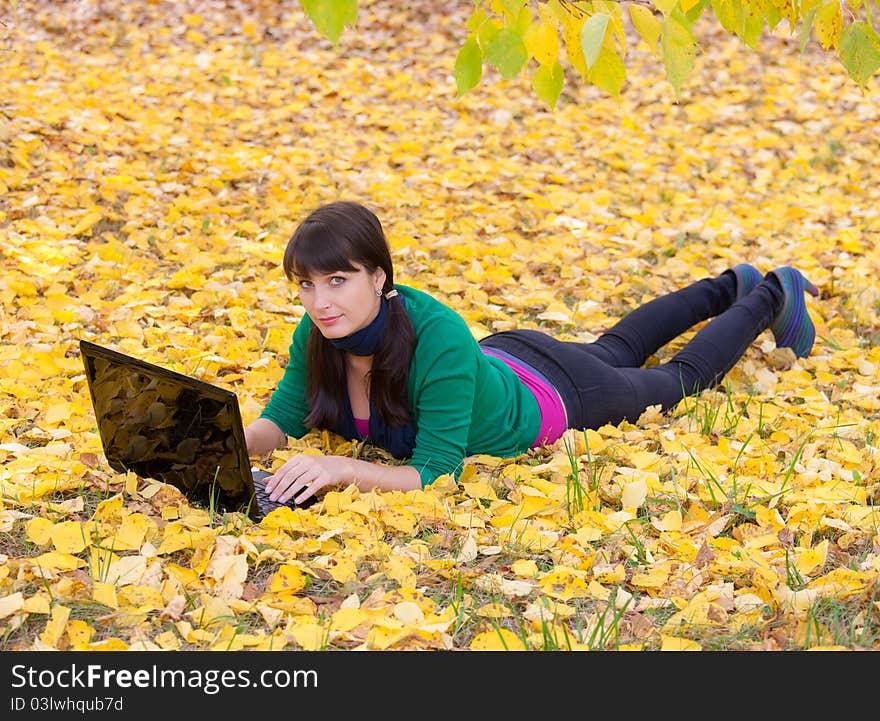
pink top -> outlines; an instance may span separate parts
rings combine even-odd
[[[531,447],[536,447],[555,442],[562,434],[567,426],[567,417],[565,407],[555,387],[538,371],[522,361],[502,351],[483,347],[481,349],[484,354],[498,358],[512,369],[517,376],[533,394],[538,402],[541,418],[541,424],[537,438]],[[354,418],[356,428],[363,438],[369,436],[369,419]]]
[[[531,447],[539,447],[544,444],[553,443],[560,437],[567,427],[567,414],[562,400],[554,386],[538,371],[522,361],[498,349],[481,347],[482,353],[498,358],[511,368],[518,377],[534,395],[538,403],[541,417],[541,424],[537,438]]]

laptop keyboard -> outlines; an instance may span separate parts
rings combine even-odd
[[[293,499],[283,502],[271,501],[269,497],[269,493],[265,490],[264,479],[271,474],[264,471],[254,470],[254,486],[256,501],[260,516],[265,516],[273,510],[282,506],[286,506],[293,509],[300,508],[306,508],[310,506],[319,499],[314,495],[301,504],[296,504]]]

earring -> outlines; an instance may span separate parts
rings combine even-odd
[[[382,294],[382,290],[379,288],[378,287],[375,291],[375,292],[377,296],[381,296]]]

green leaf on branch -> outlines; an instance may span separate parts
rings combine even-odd
[[[466,29],[470,32],[476,32],[488,17],[483,9],[478,7],[474,10],[466,23]]]
[[[358,0],[300,0],[300,3],[317,30],[334,44],[338,44],[339,39],[345,26],[355,27],[358,11]]]
[[[781,10],[775,5],[771,4],[767,6],[765,19],[769,30],[773,31],[782,19],[783,17]]]
[[[774,8],[768,15],[768,25],[772,30],[779,21],[775,19],[777,14],[788,21],[789,25],[790,33],[793,37],[802,13],[806,13],[808,7],[802,7],[800,0],[769,0]]]
[[[523,38],[529,55],[534,58],[542,65],[551,65],[558,60],[559,52],[559,37],[557,29],[548,23],[540,22],[529,26],[524,33]]]
[[[487,61],[498,69],[503,78],[510,79],[516,76],[528,59],[528,53],[522,37],[508,28],[503,28],[487,43],[485,55]]]
[[[454,72],[457,88],[458,98],[463,95],[478,84],[482,75],[482,55],[479,47],[474,37],[469,37],[459,51],[455,61]]]
[[[683,15],[679,12],[671,15],[662,22],[662,49],[667,77],[677,96],[681,87],[693,69],[696,51],[696,40]]]
[[[500,31],[501,27],[495,19],[489,18],[478,27],[476,34],[477,41],[481,49],[485,50]]]
[[[503,4],[508,14],[513,18],[517,17],[517,16],[525,3],[521,0],[503,0]]]
[[[648,46],[652,52],[656,52],[656,48],[662,31],[661,21],[647,8],[641,5],[630,3],[629,8],[630,18],[635,29]]]
[[[817,10],[817,7],[813,7],[805,13],[801,26],[799,34],[799,48],[802,55],[804,53],[810,38],[813,24]]]
[[[837,49],[843,26],[843,17],[839,0],[824,0],[817,8],[814,26],[814,30],[821,47],[826,51],[832,48]]]
[[[604,43],[606,31],[609,23],[610,18],[606,15],[598,13],[586,20],[581,29],[580,40],[583,53],[587,68],[592,69],[595,64]]]
[[[758,40],[763,30],[765,22],[764,14],[765,10],[764,4],[764,0],[742,0],[742,23],[740,28],[736,32],[746,45],[752,49],[756,49],[758,44]]]
[[[519,35],[523,37],[526,31],[532,24],[532,14],[531,9],[528,5],[524,5],[520,10],[518,14],[509,26]]]
[[[562,91],[564,80],[564,72],[560,63],[557,61],[551,64],[540,65],[535,72],[532,79],[532,87],[538,97],[544,101],[554,110]]]
[[[699,1],[689,3],[687,7],[682,2],[682,9],[689,22],[693,25],[700,17],[705,9],[710,4],[710,0],[697,0]]]
[[[589,80],[603,91],[613,96],[619,96],[626,77],[625,67],[623,61],[617,53],[605,47],[601,47],[596,63],[589,73]]]
[[[655,7],[665,16],[667,16],[678,6],[679,0],[652,0]]]
[[[738,34],[742,25],[743,19],[743,9],[740,0],[712,0],[712,5],[715,15],[724,29],[728,32]]]
[[[840,58],[847,71],[857,84],[863,88],[880,67],[880,37],[871,25],[861,21],[857,21],[849,25],[843,32],[840,39]]]

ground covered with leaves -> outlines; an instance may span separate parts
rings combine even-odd
[[[362,2],[358,27],[335,49],[315,32],[294,2],[21,2],[7,9],[0,31],[4,76],[0,122],[0,645],[4,649],[873,649],[880,645],[877,433],[880,383],[880,160],[876,151],[880,106],[874,84],[864,96],[830,57],[778,32],[754,52],[705,28],[696,72],[676,103],[658,60],[634,45],[630,81],[619,101],[570,82],[555,112],[543,106],[523,80],[507,82],[490,73],[473,92],[457,100],[451,71],[470,3]],[[397,281],[428,291],[461,312],[477,337],[511,327],[543,328],[561,338],[591,340],[639,303],[745,260],[764,270],[795,263],[822,291],[807,303],[820,336],[809,359],[775,348],[770,332],[760,336],[718,389],[684,401],[666,416],[649,409],[637,423],[567,433],[558,443],[516,458],[470,457],[457,485],[448,477],[410,494],[333,491],[309,509],[275,511],[260,522],[194,505],[169,486],[109,470],[103,457],[77,347],[87,338],[236,391],[246,423],[256,417],[283,371],[291,333],[303,312],[280,268],[282,250],[297,221],[317,204],[343,197],[367,202],[383,220],[398,265]],[[269,469],[302,450],[382,455],[316,432],[261,461]],[[683,337],[648,362],[662,362],[690,336]]]

